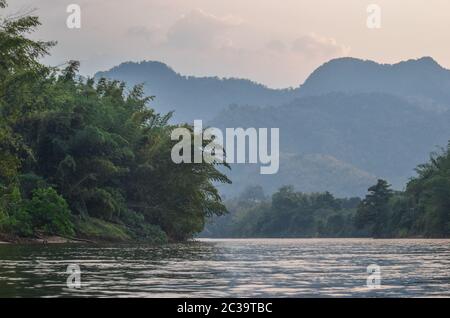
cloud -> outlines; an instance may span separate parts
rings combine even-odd
[[[158,25],[149,27],[141,25],[136,25],[138,26],[133,26],[128,28],[126,32],[126,36],[133,38],[142,39],[148,43],[154,45],[159,45],[165,42],[166,38],[160,25]]]
[[[206,12],[200,9],[196,9],[187,14],[180,17],[169,29],[167,33],[167,45],[180,48],[192,48],[196,49],[215,48],[219,48],[225,46],[231,46],[233,42],[228,32],[242,24],[243,21],[232,16],[218,17],[212,14]]]
[[[292,50],[298,54],[302,55],[309,58],[325,58],[343,56],[348,55],[350,48],[338,43],[335,39],[323,37],[313,33],[308,35],[303,35],[295,40],[292,45]]]
[[[312,33],[299,36],[295,33],[290,34],[262,31],[261,26],[233,15],[225,15],[219,16],[201,9],[195,9],[163,21],[153,21],[154,25],[142,23],[129,26],[126,30],[126,41],[122,41],[121,47],[113,51],[118,55],[123,54],[134,60],[156,60],[164,62],[183,74],[202,76],[207,75],[250,78],[272,87],[298,86],[314,69],[330,59],[348,55],[349,48],[332,38]],[[130,48],[137,48],[130,54]]]
[[[237,76],[255,79],[272,86],[285,86],[289,83],[299,84],[317,67],[330,59],[348,55],[349,51],[348,47],[339,43],[335,39],[312,33],[294,37],[285,36],[281,38],[262,32],[260,28],[234,16],[217,16],[200,9],[196,9],[180,17],[166,28],[166,40],[162,46],[169,63],[176,68],[187,73],[205,74],[223,76]],[[189,61],[188,66],[185,61]]]
[[[133,36],[147,38],[151,37],[154,33],[155,32],[151,29],[145,26],[133,26],[129,28],[128,27],[127,33],[129,36]]]
[[[347,48],[333,39],[314,34],[298,36],[297,30],[280,30],[265,22],[255,21],[248,12],[231,9],[223,10],[212,5],[206,5],[199,10],[181,0],[176,5],[172,2],[160,0],[145,1],[145,6],[135,6],[126,19],[122,19],[123,10],[119,0],[101,0],[94,2],[87,0],[80,0],[83,10],[83,28],[76,32],[57,26],[65,24],[65,14],[60,17],[48,16],[51,24],[45,23],[46,35],[39,34],[39,37],[59,40],[60,44],[47,62],[58,65],[68,57],[81,60],[83,74],[90,75],[96,71],[109,68],[124,61],[154,60],[166,63],[182,74],[202,76],[207,75],[248,78],[273,87],[297,86],[318,66],[332,58],[346,55]],[[105,11],[105,19],[96,19],[103,2],[107,2],[111,10]],[[65,12],[64,4],[70,0],[61,0],[60,11]],[[52,1],[48,0],[44,12],[55,12],[48,8]],[[137,2],[145,0],[132,0]]]

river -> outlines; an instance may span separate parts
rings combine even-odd
[[[0,297],[77,297],[81,296],[100,297],[417,297],[440,296],[450,297],[450,240],[428,240],[412,239],[390,240],[355,239],[203,239],[183,244],[170,244],[163,246],[129,245],[104,246],[88,245],[0,245]],[[379,284],[367,286],[367,267],[372,264],[379,267]],[[67,269],[70,264],[75,271],[67,273]]]

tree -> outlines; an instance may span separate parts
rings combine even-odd
[[[247,186],[239,196],[239,200],[240,200],[244,202],[248,201],[253,202],[260,202],[264,200],[265,200],[265,196],[263,188],[261,186],[257,185],[257,186]]]
[[[361,201],[353,199],[336,199],[330,192],[305,194],[301,192],[296,192],[292,186],[286,186],[281,188],[269,198],[262,200],[253,200],[247,189],[235,199],[228,200],[226,204],[231,213],[224,217],[214,218],[207,224],[207,232],[209,236],[228,237],[310,237],[314,236],[333,237],[352,236],[354,228],[351,219],[356,208],[355,203]],[[345,204],[349,208],[342,208]],[[243,201],[243,197],[249,198]]]
[[[152,235],[160,235],[162,230],[171,240],[185,240],[202,230],[206,216],[225,214],[226,210],[214,183],[231,183],[215,164],[174,164],[169,154],[174,144],[170,137],[172,130],[179,126],[169,124],[172,113],[160,115],[148,106],[154,97],[145,96],[142,84],[129,89],[125,83],[103,79],[97,81],[93,79],[82,80],[77,76],[79,65],[78,61],[69,61],[64,69],[51,68],[41,64],[38,59],[47,53],[53,42],[33,41],[26,36],[40,24],[37,17],[23,15],[10,19],[0,19],[0,230],[17,235],[32,235],[43,231],[48,234],[71,234],[73,230],[79,235],[116,228],[122,237],[147,238]],[[7,2],[0,0],[0,9],[5,8]]]
[[[368,189],[368,193],[365,198],[361,203],[358,208],[355,221],[358,228],[368,227],[373,236],[378,237],[382,236],[386,234],[386,227],[388,223],[389,209],[389,201],[392,196],[393,192],[390,188],[390,186],[386,180],[379,179],[376,185],[372,186]]]
[[[441,153],[433,153],[428,163],[421,165],[416,169],[418,176],[410,181],[407,186],[406,192],[412,199],[415,206],[414,210],[417,215],[417,220],[415,226],[415,231],[423,233],[425,236],[436,237],[446,237],[450,236],[450,141],[446,149],[442,149]]]

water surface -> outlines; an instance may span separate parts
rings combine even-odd
[[[35,246],[0,245],[0,297],[64,297],[79,296],[104,297],[409,297],[450,296],[450,240],[409,240],[335,239],[204,239],[184,244],[171,244],[159,247],[142,245],[102,246],[69,245]],[[370,263],[381,267],[381,287],[375,289],[366,287],[367,267]],[[67,287],[67,266],[72,264],[79,265],[81,270],[81,289],[71,289]]]

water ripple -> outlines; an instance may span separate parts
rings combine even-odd
[[[76,245],[48,246],[18,246],[6,245],[0,246],[0,297],[7,297],[426,297],[431,296],[450,297],[450,240],[417,240],[325,239],[205,239],[185,244],[173,244],[159,247],[140,245],[110,246],[84,246]],[[68,264],[78,264],[81,268],[82,288],[77,291],[66,286]],[[381,288],[374,289],[366,287],[366,269],[371,263],[381,266]]]

